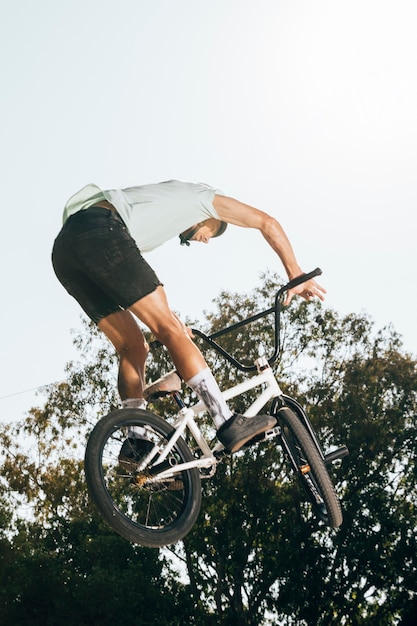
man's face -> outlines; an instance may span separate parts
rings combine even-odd
[[[190,241],[196,241],[204,243],[208,243],[211,237],[213,237],[217,232],[219,228],[219,220],[214,218],[210,218],[194,226],[181,234],[186,239]]]

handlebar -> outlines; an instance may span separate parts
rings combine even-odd
[[[192,329],[193,334],[201,338],[213,348],[217,352],[238,369],[242,371],[252,371],[256,370],[256,365],[247,365],[237,360],[228,352],[214,340],[241,327],[251,323],[272,313],[275,313],[275,346],[273,354],[267,360],[270,365],[275,362],[278,357],[280,350],[280,325],[281,297],[287,291],[313,278],[322,274],[322,270],[319,267],[314,270],[293,279],[279,289],[276,294],[274,306],[266,310],[253,315],[232,325],[208,335],[197,329]]]
[[[304,274],[295,278],[290,281],[280,289],[277,293],[278,298],[283,293],[313,278],[322,274],[322,270],[319,268],[317,268],[312,271],[306,274]]]

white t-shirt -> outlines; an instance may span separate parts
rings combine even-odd
[[[65,206],[63,217],[63,222],[76,212],[87,208],[103,200],[107,200],[116,208],[136,242],[141,252],[148,252],[200,222],[210,218],[220,219],[212,204],[215,194],[224,195],[222,192],[202,183],[190,183],[174,180],[158,183],[132,187],[124,189],[102,190],[94,184],[87,185],[69,199]]]

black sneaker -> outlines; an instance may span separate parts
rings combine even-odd
[[[119,463],[126,471],[133,471],[137,468],[138,464],[142,459],[145,456],[151,451],[154,445],[151,441],[144,439],[130,437],[123,442],[118,458]]]
[[[256,436],[274,427],[276,423],[276,419],[269,415],[259,415],[251,417],[247,417],[239,414],[235,414],[223,424],[217,432],[217,438],[225,447],[227,451],[232,453],[238,451],[246,443]]]

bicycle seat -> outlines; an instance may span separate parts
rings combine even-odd
[[[173,371],[169,372],[146,387],[143,395],[146,400],[154,400],[174,392],[180,392],[182,380],[174,369]]]

